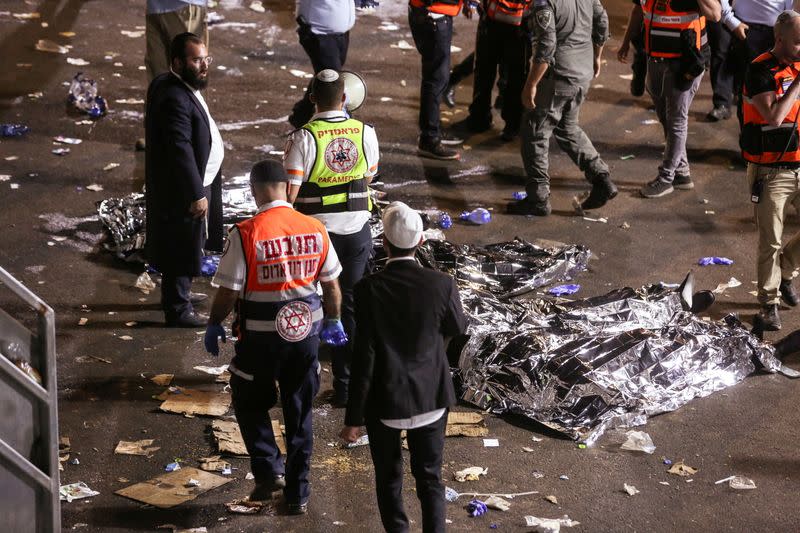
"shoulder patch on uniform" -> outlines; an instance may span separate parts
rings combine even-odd
[[[541,9],[536,11],[536,19],[539,26],[543,29],[547,29],[550,25],[552,18],[552,11],[549,9]]]

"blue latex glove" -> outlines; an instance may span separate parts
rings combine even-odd
[[[320,338],[323,343],[326,343],[337,347],[346,345],[348,341],[348,337],[340,320],[338,319],[326,319],[324,322],[323,328],[320,334]]]
[[[207,352],[216,357],[219,355],[218,339],[221,338],[224,344],[226,341],[226,335],[224,327],[219,324],[208,324],[205,334],[204,341],[205,348]]]

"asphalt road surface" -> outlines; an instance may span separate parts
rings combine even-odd
[[[222,504],[249,494],[248,461],[234,457],[232,482],[173,509],[157,510],[113,494],[117,489],[161,475],[166,464],[180,457],[188,467],[215,451],[207,419],[161,413],[152,397],[163,389],[148,381],[154,374],[173,373],[177,385],[217,390],[222,386],[191,367],[227,363],[233,348],[228,344],[218,362],[203,353],[201,331],[163,329],[157,294],[144,295],[132,286],[143,267],[120,262],[102,249],[103,229],[94,215],[95,201],[142,190],[145,157],[133,145],[143,134],[141,102],[146,90],[143,56],[144,2],[137,0],[0,0],[0,123],[26,123],[32,131],[24,138],[0,140],[0,191],[0,264],[44,298],[56,311],[61,436],[69,436],[80,465],[65,464],[62,483],[84,481],[101,495],[62,505],[64,530],[105,531],[152,530],[162,524],[222,531],[380,531],[368,448],[344,451],[327,445],[336,441],[344,411],[320,404],[316,412],[311,501],[307,517],[230,515]],[[756,235],[743,167],[737,163],[737,126],[734,120],[713,124],[703,120],[712,103],[707,79],[693,105],[690,119],[689,154],[696,188],[651,201],[639,198],[638,187],[655,176],[663,138],[647,98],[632,98],[627,90],[629,69],[614,58],[631,2],[607,0],[613,36],[606,53],[608,60],[583,109],[581,122],[610,166],[621,194],[593,216],[607,218],[607,223],[587,221],[573,213],[571,197],[589,188],[580,173],[554,143],[551,155],[553,214],[545,219],[505,216],[504,207],[524,181],[518,142],[499,142],[502,121],[497,113],[493,130],[469,139],[459,163],[426,162],[414,156],[420,63],[409,32],[403,2],[383,0],[377,12],[358,16],[347,64],[366,78],[370,97],[357,117],[376,125],[381,145],[381,176],[391,197],[419,208],[439,208],[454,213],[480,206],[494,210],[493,222],[484,226],[455,225],[446,235],[455,242],[489,243],[519,237],[585,244],[595,253],[589,271],[579,276],[582,297],[658,281],[677,282],[692,268],[700,287],[712,288],[734,276],[743,284],[727,291],[707,313],[715,319],[733,311],[748,322],[757,308],[754,295]],[[465,492],[541,492],[513,500],[511,510],[469,519],[460,502],[447,506],[453,531],[525,531],[523,516],[569,517],[582,523],[572,531],[788,531],[799,529],[797,431],[800,415],[796,407],[797,383],[777,375],[756,375],[731,388],[651,420],[645,427],[658,447],[653,456],[622,452],[611,434],[587,450],[570,441],[488,416],[489,435],[500,440],[497,448],[484,448],[481,439],[453,438],[446,440],[444,478],[453,486],[452,471],[475,465],[489,468],[487,477],[455,488]],[[226,125],[224,175],[228,178],[246,173],[254,162],[282,149],[289,126],[285,119],[307,82],[290,71],[312,69],[297,40],[291,3],[268,1],[266,14],[250,10],[246,1],[227,0],[213,10],[235,25],[211,27],[210,50],[215,59],[207,100],[218,124]],[[68,81],[80,70],[95,78],[114,112],[88,126],[66,103]],[[148,457],[113,455],[117,441],[153,438],[160,449]],[[461,18],[456,23],[454,61],[463,58],[474,45],[475,22]],[[442,113],[450,123],[464,116],[471,92],[469,81],[457,90],[458,107]],[[414,530],[419,530],[420,516],[410,473],[403,493]],[[735,474],[751,477],[759,488],[740,492],[713,481]],[[667,474],[662,456],[700,469],[690,480]],[[67,156],[52,155],[52,138],[59,135],[83,139]],[[695,267],[698,257],[711,255],[733,258],[732,267]],[[73,47],[64,55],[34,51],[39,38]],[[783,310],[784,333],[798,328],[798,311]],[[19,20],[8,13],[40,12],[40,19]],[[3,290],[2,308],[21,312]],[[796,213],[791,212],[786,234],[798,231]],[[641,491],[632,497],[622,491],[625,482]],[[330,387],[329,363],[326,359],[323,390]],[[67,58],[87,60],[84,66],[69,65]],[[205,279],[195,286],[213,293]],[[556,495],[558,505],[542,499]]]

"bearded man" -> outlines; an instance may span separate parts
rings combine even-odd
[[[209,67],[212,61],[202,40],[192,33],[182,33],[172,40],[170,52],[171,71],[155,77],[148,88],[145,122],[146,142],[146,186],[147,230],[146,253],[151,265],[162,273],[161,302],[167,327],[204,327],[208,318],[196,314],[193,307],[203,296],[191,293],[192,278],[200,274],[203,250],[221,251],[223,238],[221,190],[221,167],[224,156],[223,140],[200,91],[207,86]]]

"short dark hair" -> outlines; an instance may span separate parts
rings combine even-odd
[[[416,251],[417,246],[409,248],[400,248],[392,244],[388,239],[385,239],[385,244],[388,248],[391,257],[396,257],[409,256]]]
[[[315,77],[312,84],[312,94],[317,106],[324,108],[335,108],[340,106],[344,92],[344,81],[340,75],[337,79],[329,82],[322,81]]]
[[[190,32],[184,32],[174,37],[170,46],[170,64],[177,58],[182,60],[185,59],[186,53],[186,48],[189,43],[204,45],[204,41],[196,35]]]

